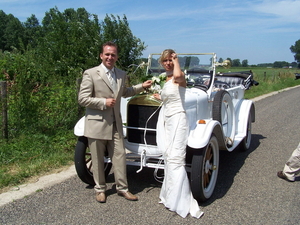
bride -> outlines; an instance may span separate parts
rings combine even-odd
[[[182,217],[185,218],[190,213],[192,217],[200,218],[203,214],[198,205],[197,201],[193,198],[190,187],[185,168],[185,162],[186,148],[189,129],[188,123],[184,107],[186,86],[186,81],[184,73],[181,71],[177,55],[173,49],[167,49],[163,51],[159,60],[161,65],[165,68],[167,77],[166,82],[162,90],[161,95],[157,94],[153,96],[164,101],[160,112],[157,125],[157,143],[158,147],[163,153],[165,166],[164,173],[164,179],[160,194],[160,203],[164,204],[169,210],[174,211]]]

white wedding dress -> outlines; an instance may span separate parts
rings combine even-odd
[[[189,182],[185,168],[185,162],[186,148],[189,129],[188,123],[184,108],[184,101],[186,88],[185,88],[173,83],[173,78],[164,84],[161,95],[163,103],[159,116],[157,126],[157,144],[159,149],[163,154],[165,166],[164,173],[164,179],[160,194],[160,203],[163,203],[169,210],[174,211],[184,218],[190,213],[192,217],[200,218],[203,214],[199,207],[197,201],[193,198],[190,187]]]

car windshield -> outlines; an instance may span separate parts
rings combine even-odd
[[[189,86],[205,85],[208,88],[210,85],[211,78],[213,73],[213,67],[212,60],[213,62],[214,53],[201,53],[197,54],[178,54],[177,53],[181,69],[185,73]],[[159,60],[160,54],[151,54],[149,57],[147,73],[152,76],[158,76],[164,72],[165,72],[164,68],[160,65]]]

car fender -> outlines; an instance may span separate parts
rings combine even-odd
[[[199,149],[205,147],[208,143],[210,139],[212,134],[213,134],[217,137],[220,148],[221,149],[225,147],[226,148],[225,144],[222,130],[221,126],[219,122],[215,120],[205,120],[205,123],[198,123],[194,129],[190,131],[188,139],[188,146],[195,149]]]
[[[85,120],[85,116],[83,116],[76,124],[74,128],[74,134],[77,136],[84,136],[84,132]]]
[[[84,115],[76,124],[74,128],[74,134],[77,136],[84,136],[85,117]],[[122,96],[121,101],[121,107],[122,122],[125,123],[126,123],[126,119],[127,113],[126,109],[127,103],[129,98],[123,98]],[[125,130],[126,132],[126,129]]]
[[[245,137],[247,132],[247,125],[249,113],[251,114],[251,122],[255,122],[255,107],[252,101],[250,100],[243,100],[239,108],[238,115],[238,121],[237,134],[240,136]]]

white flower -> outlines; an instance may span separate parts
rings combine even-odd
[[[166,73],[163,73],[159,75],[159,79],[162,81],[165,81],[166,79]]]
[[[166,80],[166,75],[167,74],[163,73],[158,76],[154,76],[151,78],[152,82],[152,85],[150,89],[149,87],[149,91],[152,93],[160,93],[164,84]]]
[[[155,84],[159,84],[161,80],[160,79],[159,77],[153,76],[152,79],[152,83]]]
[[[162,89],[160,85],[158,84],[153,84],[150,89],[150,92],[153,93],[160,93]]]

